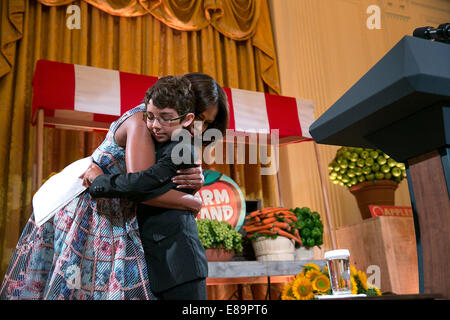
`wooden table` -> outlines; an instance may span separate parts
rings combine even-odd
[[[207,279],[207,285],[240,284],[268,284],[266,299],[271,299],[271,284],[276,283],[282,283],[289,282],[297,274],[301,272],[304,265],[308,263],[313,263],[317,265],[322,269],[326,264],[326,260],[297,260],[293,261],[240,261],[218,262],[208,262],[209,276]],[[237,289],[230,298],[237,294]]]

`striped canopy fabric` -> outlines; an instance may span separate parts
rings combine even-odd
[[[36,114],[38,109],[44,109],[44,125],[62,128],[67,128],[83,130],[107,130],[111,122],[115,120],[122,114],[142,102],[147,89],[157,81],[158,77],[147,76],[112,70],[44,60],[38,60],[33,80],[33,88],[32,123],[36,123]],[[272,129],[279,129],[280,143],[310,140],[309,127],[314,121],[314,105],[312,101],[245,90],[229,88],[224,88],[227,94],[230,108],[230,122],[229,129],[233,129],[237,133],[256,132],[269,135]]]

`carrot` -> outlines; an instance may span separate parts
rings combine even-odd
[[[268,207],[266,208],[265,208],[251,212],[246,218],[247,220],[252,218],[256,216],[261,216],[270,215],[274,213],[287,212],[293,213],[292,212],[285,208],[273,207]]]
[[[286,229],[290,230],[290,225],[289,227],[288,223],[284,222],[285,223],[279,222],[275,222],[274,221],[273,226],[277,227],[281,229]]]
[[[274,235],[277,233],[274,231],[267,230],[263,230],[258,232],[260,234],[262,234]]]
[[[294,221],[296,221],[299,219],[294,215],[285,215],[285,218],[288,218]]]
[[[274,215],[274,214],[272,211],[271,213],[265,214],[262,215],[261,218],[265,218],[264,219],[273,217]]]
[[[302,243],[300,242],[302,241],[293,235],[285,231],[284,231],[277,227],[276,228],[275,226],[274,231],[278,233],[278,235],[284,236],[288,238],[292,239],[300,243]]]
[[[257,232],[258,234],[275,235],[276,233],[276,232],[268,230],[262,230]],[[247,233],[246,236],[247,238],[251,238],[253,237],[255,233]]]
[[[269,230],[263,230],[256,233],[261,234],[274,235],[277,233]],[[253,238],[254,234],[255,233],[247,233],[246,236],[248,238]]]
[[[285,217],[284,220],[288,223],[292,223],[293,221],[294,220],[290,218],[292,217]]]
[[[247,230],[255,227],[258,227],[258,225],[253,224],[251,225],[244,225],[243,228],[246,232]]]
[[[301,238],[299,234],[299,230],[297,229],[295,229],[295,233],[294,231],[296,237],[300,240],[298,241],[301,246],[302,244]]]
[[[257,216],[269,213],[280,208],[276,208],[268,207],[269,208],[265,208],[251,212],[247,217],[249,217],[249,219]]]
[[[274,217],[270,218],[267,218],[261,221],[264,225],[265,224],[271,223],[276,221],[276,218]]]
[[[255,227],[251,228],[249,228],[245,231],[249,232],[253,232],[261,230],[269,229],[272,228],[272,225],[264,225],[262,226]]]
[[[289,211],[281,211],[283,212],[278,212],[281,214],[285,216],[295,216],[295,214]]]
[[[262,213],[261,210],[256,210],[258,211],[254,211],[252,212],[248,215],[249,219],[261,214]]]

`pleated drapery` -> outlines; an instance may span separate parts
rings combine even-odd
[[[279,93],[279,82],[268,7],[265,0],[245,1],[111,1],[42,1],[9,0],[1,2],[0,65],[0,254],[1,261],[0,278],[3,276],[23,227],[31,212],[32,184],[35,130],[30,124],[33,74],[36,61],[42,59],[98,67],[154,76],[200,71],[211,75],[223,86],[249,90]],[[73,161],[89,155],[104,138],[105,133],[62,130],[51,128],[44,128],[44,177],[58,171]],[[264,206],[275,206],[279,204],[276,176],[260,176],[260,164],[250,165],[218,165],[209,167],[231,176],[241,187],[247,199],[262,199]],[[68,29],[66,23],[71,14],[66,11],[70,4],[80,7],[80,29]],[[208,292],[216,298],[224,297],[230,293],[226,289]]]

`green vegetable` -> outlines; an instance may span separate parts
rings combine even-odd
[[[314,238],[318,238],[322,233],[319,228],[315,227],[316,228],[312,229],[311,233],[311,237]]]
[[[302,229],[304,228],[306,224],[305,221],[304,221],[300,219],[296,222],[296,228],[298,229]]]
[[[315,240],[312,238],[308,238],[306,242],[306,246],[309,247],[313,247],[315,244]]]
[[[375,179],[380,180],[384,179],[384,174],[380,172],[376,172],[375,175]]]
[[[300,230],[300,232],[301,236],[305,238],[308,238],[310,236],[311,232],[312,231],[308,228],[306,227]]]
[[[317,222],[317,219],[320,223],[320,214],[317,212],[312,212],[313,220],[314,218]]]
[[[387,161],[385,157],[381,155],[379,157],[378,155],[377,162],[379,165],[383,165],[386,164]]]
[[[242,244],[242,235],[235,230],[230,224],[224,221],[213,220],[207,219],[197,219],[197,225],[199,238],[201,242],[205,249],[212,248],[218,248],[223,247],[228,250],[234,250],[237,252],[242,252],[243,249]]]
[[[318,237],[315,241],[315,243],[318,247],[319,246],[323,244],[323,236]]]
[[[323,224],[320,219],[320,215],[317,211],[312,211],[307,207],[303,207],[301,208],[297,207],[294,209],[289,210],[294,212],[298,220],[294,223],[291,223],[291,226],[298,229],[304,247],[309,247],[318,246],[323,244]],[[349,157],[355,156],[352,152]],[[339,161],[337,158],[336,161]],[[342,162],[342,158],[340,161]]]
[[[400,183],[406,176],[406,169],[405,164],[397,162],[382,151],[378,149],[375,150],[367,148],[342,147],[336,152],[336,156],[329,165],[330,172],[329,177],[333,184],[350,187],[363,182],[367,181],[386,180],[392,180]]]

